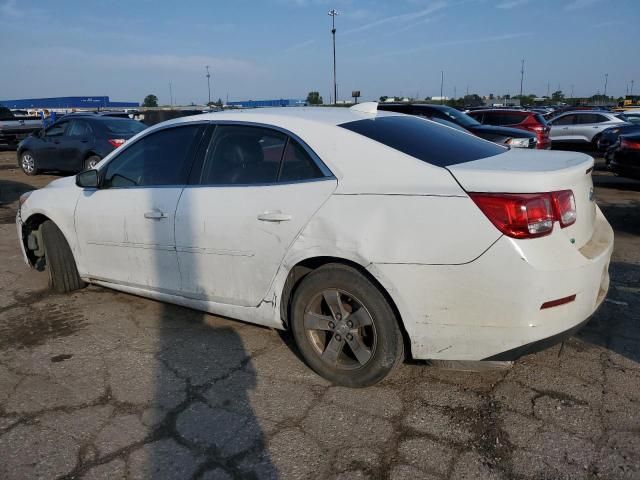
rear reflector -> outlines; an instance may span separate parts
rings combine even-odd
[[[108,142],[113,146],[116,148],[124,144],[126,140],[124,139],[108,139]]]
[[[575,294],[573,295],[554,300],[543,303],[540,308],[541,310],[550,308],[569,303],[575,300],[576,296]]]
[[[575,199],[571,190],[563,190],[558,192],[527,194],[491,193],[469,193],[470,197],[478,206],[492,223],[505,235],[519,239],[534,238],[550,234],[553,229],[554,222],[558,221],[563,229],[576,221],[576,214]]]

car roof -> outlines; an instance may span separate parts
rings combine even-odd
[[[245,109],[234,109],[183,117],[167,121],[159,125],[198,121],[238,121],[262,123],[282,126],[298,120],[311,123],[335,126],[354,121],[385,116],[402,115],[394,112],[378,111],[374,113],[367,113],[350,108],[342,107],[271,107],[267,108]]]

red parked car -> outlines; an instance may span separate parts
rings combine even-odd
[[[508,109],[488,109],[484,110],[476,110],[468,112],[467,114],[483,124],[516,128],[534,132],[537,137],[536,149],[551,149],[551,143],[549,136],[550,129],[544,117],[539,113],[522,110]]]

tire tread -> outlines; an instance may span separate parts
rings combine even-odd
[[[48,220],[43,223],[41,227],[43,240],[44,244],[45,256],[49,271],[51,286],[52,289],[60,293],[66,293],[83,288],[86,284],[81,279],[78,273],[77,268],[73,254],[64,236],[60,230],[52,221]]]

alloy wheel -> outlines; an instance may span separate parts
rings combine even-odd
[[[305,332],[313,348],[322,361],[335,368],[349,370],[360,368],[367,364],[374,354],[377,344],[377,335],[374,323],[371,315],[361,301],[348,292],[337,289],[326,289],[315,296],[307,306],[304,315],[304,326]]]
[[[35,161],[33,157],[30,153],[25,153],[22,157],[21,162],[21,166],[23,170],[27,173],[33,173],[35,169]]]

